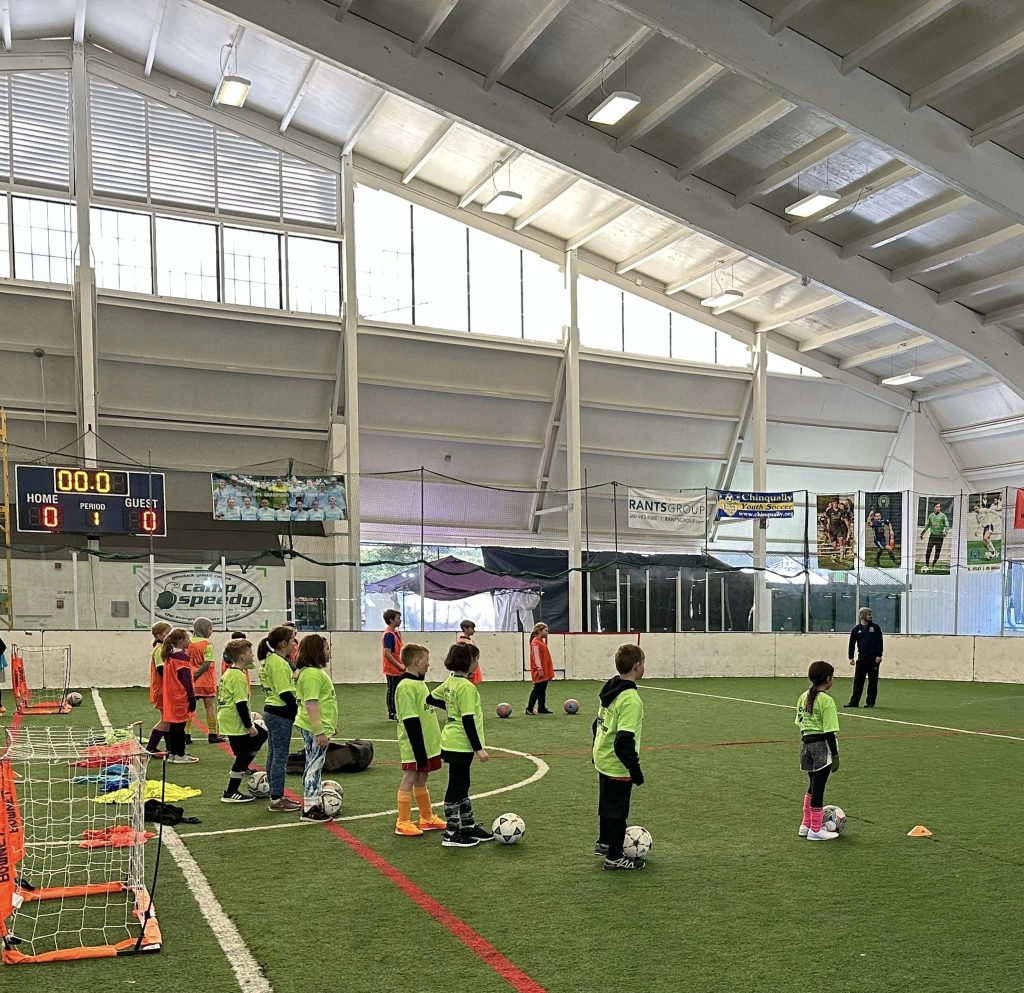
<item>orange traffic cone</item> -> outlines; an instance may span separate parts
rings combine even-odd
[[[922,825],[917,825],[908,832],[908,837],[932,837],[934,833]]]

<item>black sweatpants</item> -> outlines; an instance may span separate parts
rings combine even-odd
[[[268,737],[267,731],[257,726],[257,733],[254,737],[247,734],[239,735],[228,735],[228,743],[235,758],[231,772],[239,774],[244,773],[249,767],[252,760],[266,742]]]
[[[866,705],[870,707],[875,705],[877,695],[879,672],[879,663],[873,659],[867,660],[858,657],[855,668],[854,682],[850,700],[851,705],[859,705],[866,677],[868,683]]]
[[[811,798],[811,808],[820,809],[824,806],[824,796],[826,784],[831,771],[831,764],[817,771],[808,773],[809,784],[807,793]]]
[[[599,834],[598,843],[608,845],[608,859],[615,860],[622,857],[624,840],[629,814],[632,785],[631,780],[620,780],[599,773],[599,802],[598,806],[599,824]]]
[[[178,756],[184,756],[186,751],[185,722],[179,722],[177,723],[169,723],[166,734],[167,750],[169,755]]]
[[[549,681],[534,683],[532,688],[527,707],[528,710],[543,710],[547,709],[546,700],[546,694]]]
[[[386,701],[387,710],[389,719],[394,719],[396,715],[395,694],[400,676],[386,675],[387,684]]]

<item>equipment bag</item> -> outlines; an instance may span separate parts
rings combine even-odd
[[[366,770],[372,762],[374,755],[374,747],[372,742],[355,738],[344,743],[330,742],[325,756],[324,773],[354,773]],[[302,774],[305,766],[305,752],[301,751],[289,754],[286,771],[290,774]]]

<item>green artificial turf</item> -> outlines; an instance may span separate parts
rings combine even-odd
[[[536,764],[498,748],[531,753],[550,767],[530,786],[476,801],[476,813],[485,824],[509,809],[524,817],[528,831],[520,845],[444,851],[436,834],[413,839],[394,836],[392,815],[342,821],[340,825],[462,920],[550,993],[593,991],[795,991],[824,988],[855,993],[924,988],[932,993],[1017,989],[1020,975],[1021,855],[1016,832],[1017,799],[1024,784],[1024,686],[883,680],[877,709],[841,713],[842,769],[830,780],[826,798],[847,810],[847,832],[835,842],[814,844],[797,838],[803,789],[792,709],[805,682],[779,679],[650,680],[642,684],[647,717],[643,740],[644,787],[634,791],[632,821],[650,829],[655,843],[645,871],[611,875],[591,853],[596,830],[596,779],[588,754],[598,683],[555,683],[549,692],[550,717],[526,717],[524,684],[482,684],[490,762],[473,766],[474,792],[498,789],[530,777]],[[280,823],[260,802],[236,808],[216,802],[231,759],[197,737],[198,766],[167,767],[171,781],[203,788],[203,796],[183,805],[204,822],[178,831],[278,993],[464,990],[485,993],[512,987],[342,840],[318,825],[206,837],[203,832]],[[156,899],[166,947],[156,957],[0,970],[25,993],[67,984],[79,989],[189,989],[228,993],[239,987],[174,862],[164,850]],[[369,772],[343,778],[346,818],[394,808],[399,774],[397,745],[383,739]],[[383,686],[341,686],[342,736],[393,739],[394,725],[384,720]],[[153,718],[144,691],[107,691],[101,696],[115,725]],[[68,720],[88,726],[97,719],[89,694]],[[563,715],[559,702],[570,695],[582,702],[579,716]],[[960,734],[943,728],[996,732],[1023,740]],[[499,701],[513,703],[511,721],[492,716]],[[935,832],[929,840],[905,836],[918,823]],[[433,799],[443,798],[444,771],[432,780]],[[718,699],[716,695],[784,706]]]

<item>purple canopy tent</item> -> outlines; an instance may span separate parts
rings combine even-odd
[[[389,594],[405,593],[424,594],[425,598],[441,601],[461,600],[482,593],[517,592],[541,592],[541,584],[536,581],[492,574],[477,565],[454,557],[449,556],[424,565],[421,582],[421,566],[413,566],[397,574],[380,581],[366,584],[366,592]]]

